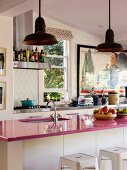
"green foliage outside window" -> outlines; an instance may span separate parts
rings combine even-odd
[[[49,100],[60,101],[63,97],[63,93],[55,92],[45,92],[44,95],[44,101],[47,102]]]
[[[45,88],[63,88],[64,86],[64,70],[62,69],[56,68],[52,68],[54,69],[46,69],[45,72],[44,78],[45,84]]]
[[[59,55],[63,55],[63,41],[60,41],[56,44],[51,46],[45,45],[45,50],[47,54],[54,55],[54,54]]]
[[[62,58],[57,58],[53,56],[54,57],[48,57],[48,55],[45,59],[45,62],[48,63],[49,63],[53,66],[63,66],[64,62],[64,59]]]
[[[49,69],[45,69],[44,72],[44,84],[45,88],[64,88],[64,69],[62,68],[53,68]],[[63,53],[63,41],[59,41],[58,44],[50,46],[46,45],[45,48],[46,54],[47,52],[47,57],[45,58],[45,62],[47,62],[54,66],[63,66],[64,62],[64,59],[62,58],[57,58],[53,56],[54,55],[61,55],[62,57]],[[58,92],[48,92],[46,93],[45,91],[44,96],[44,101],[47,101],[47,98],[49,98],[53,100],[58,101],[62,98],[63,98],[63,94]],[[53,57],[48,57],[48,55],[52,55],[52,56]]]

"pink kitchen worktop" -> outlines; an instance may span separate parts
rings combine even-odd
[[[10,142],[11,141],[25,140],[32,139],[48,137],[62,135],[79,133],[86,132],[96,131],[110,129],[123,127],[127,127],[127,119],[117,119],[119,118],[112,120],[94,120],[90,125],[88,121],[85,121],[85,116],[83,115],[69,115],[65,117],[68,119],[58,121],[56,124],[51,121],[50,122],[48,118],[34,118],[28,119],[12,120],[8,120],[0,121],[0,140],[6,141]]]

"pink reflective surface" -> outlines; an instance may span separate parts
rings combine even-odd
[[[104,120],[96,120],[91,123],[93,124],[88,124],[84,119],[84,115],[70,115],[65,117],[68,119],[62,119],[56,123],[56,124],[47,118],[43,119],[32,119],[32,121],[28,119],[16,120],[12,120],[0,121],[0,140],[11,141],[25,140],[30,139],[48,137],[53,136],[64,135],[68,134],[86,132],[95,131],[109,129],[123,127],[127,127],[127,119]]]

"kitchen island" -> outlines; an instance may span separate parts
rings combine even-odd
[[[59,120],[57,123],[52,122],[49,118],[31,118],[16,120],[6,120],[0,122],[0,169],[3,170],[45,170],[50,170],[50,169],[54,170],[58,169],[59,157],[63,155],[70,154],[77,152],[83,152],[88,154],[97,155],[100,148],[115,146],[127,147],[127,119],[102,120],[95,120],[92,124],[88,124],[88,122],[86,122],[85,115],[71,114],[73,115],[65,115],[64,119]],[[105,162],[102,166],[104,170],[106,167]]]

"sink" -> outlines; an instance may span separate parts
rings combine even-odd
[[[36,118],[32,117],[31,119],[30,117],[25,119],[21,119],[18,121],[23,122],[28,122],[33,123],[46,122],[53,122],[53,119],[50,117],[40,118]],[[57,121],[64,121],[69,120],[71,119],[61,117],[57,119],[59,120]]]

